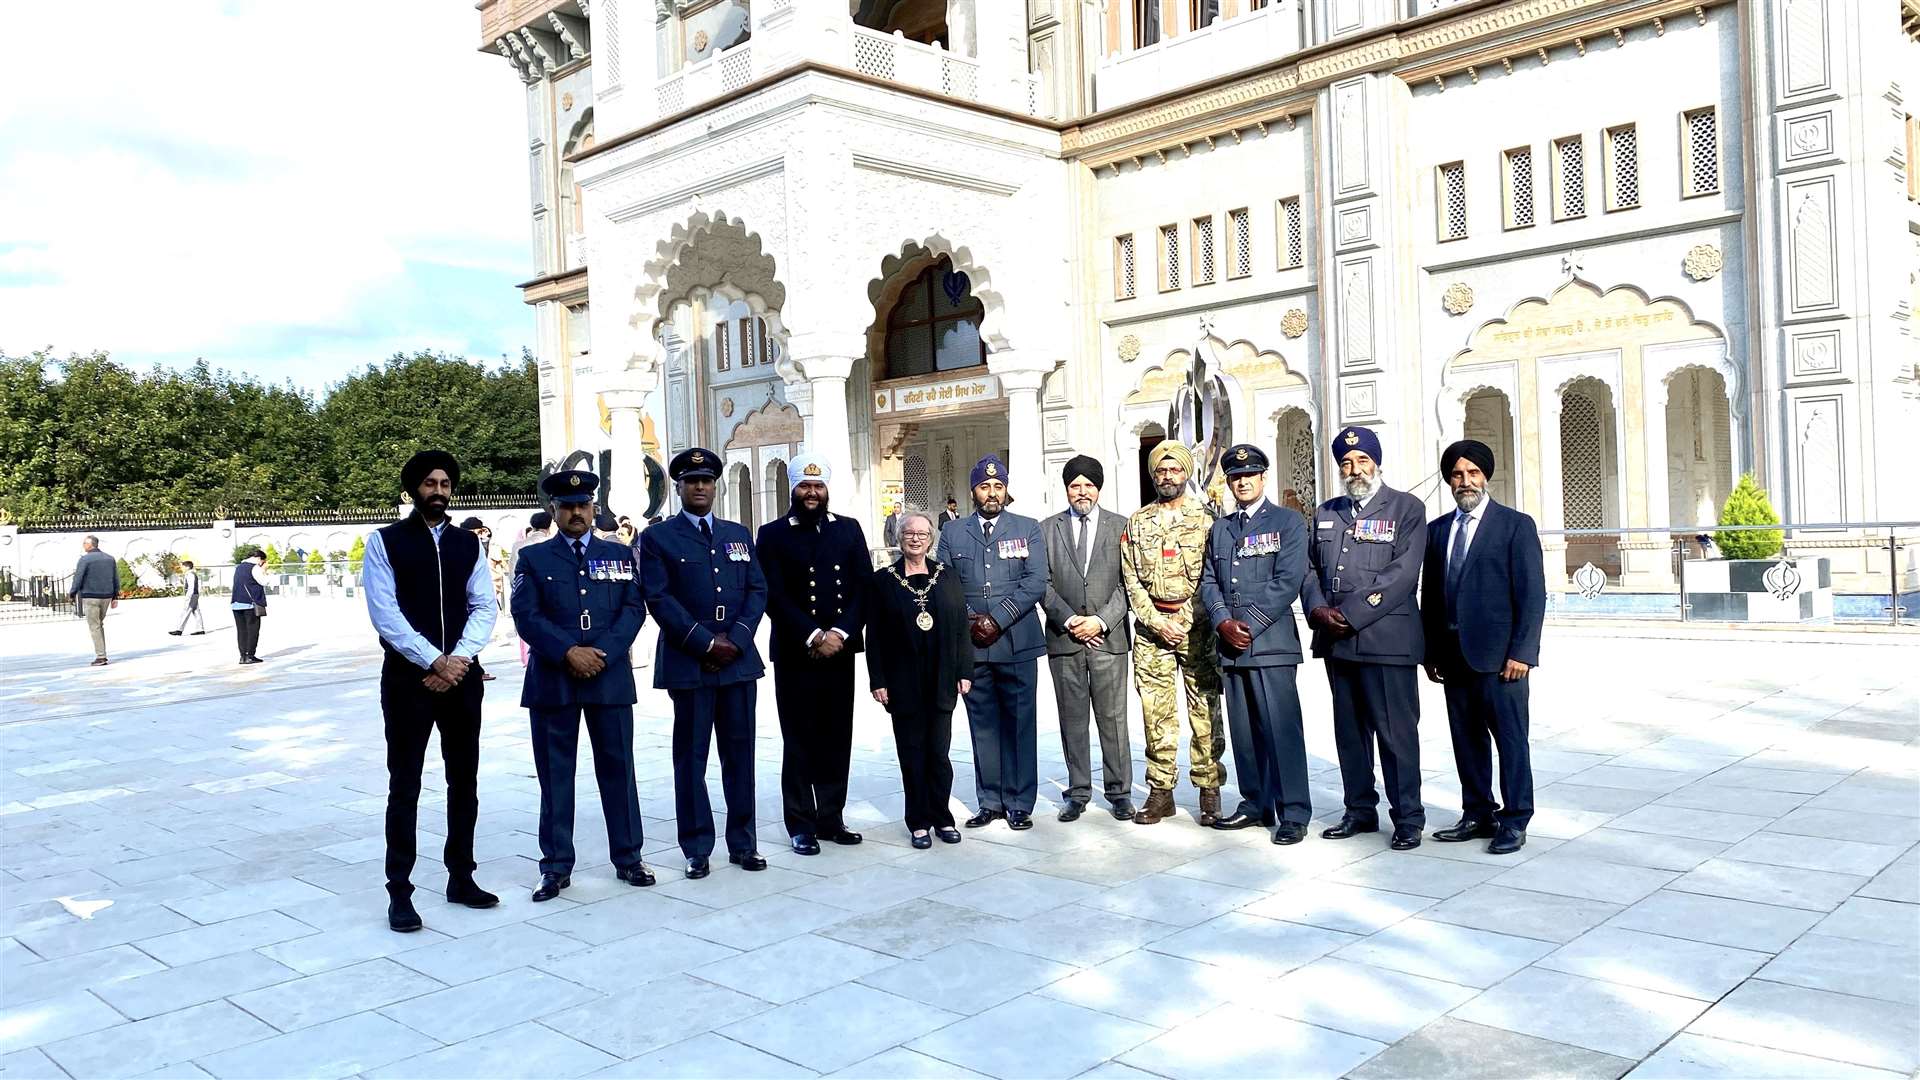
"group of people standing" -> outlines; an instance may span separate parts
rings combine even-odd
[[[1037,658],[1049,657],[1068,775],[1058,820],[1076,821],[1092,799],[1091,737],[1101,744],[1102,792],[1114,817],[1149,826],[1175,814],[1181,687],[1187,700],[1190,778],[1199,792],[1198,823],[1220,829],[1269,827],[1276,845],[1303,840],[1312,812],[1296,671],[1304,656],[1291,608],[1300,599],[1331,685],[1345,812],[1322,836],[1337,840],[1380,828],[1373,755],[1380,754],[1397,850],[1419,845],[1422,832],[1416,668],[1444,684],[1464,813],[1434,840],[1490,839],[1495,854],[1519,849],[1532,811],[1525,678],[1537,661],[1545,597],[1533,521],[1486,498],[1493,454],[1477,441],[1450,445],[1440,463],[1458,512],[1431,524],[1420,499],[1385,485],[1377,436],[1350,426],[1332,444],[1346,491],[1308,516],[1265,499],[1267,456],[1251,444],[1229,448],[1222,463],[1232,501],[1217,516],[1194,487],[1192,452],[1169,440],[1148,455],[1158,498],[1127,519],[1098,507],[1105,476],[1097,459],[1076,456],[1062,474],[1070,508],[1041,522],[1008,511],[1008,465],[991,454],[972,468],[970,516],[903,510],[890,521],[900,556],[874,571],[859,522],[831,511],[829,465],[807,454],[792,461],[789,511],[753,533],[713,513],[721,458],[703,447],[684,450],[668,465],[681,510],[625,543],[595,535],[597,476],[578,470],[544,479],[556,535],[517,549],[508,606],[528,654],[521,704],[528,708],[541,790],[539,902],[570,887],[578,729],[587,727],[616,876],[639,887],[656,881],[645,864],[632,750],[635,685],[630,653],[649,614],[658,626],[652,677],[673,703],[672,754],[678,839],[688,879],[705,878],[722,834],[731,864],[762,871],[753,811],[757,681],[767,672],[754,638],[766,617],[782,746],[781,790],[788,844],[801,857],[864,839],[846,824],[857,652],[867,651],[868,693],[889,712],[902,774],[905,825],[914,848],[962,841],[950,808],[952,710],[966,704],[978,807],[964,826],[1031,829],[1038,791],[1036,732]],[[472,880],[480,692],[478,656],[498,615],[487,559],[470,533],[444,527],[460,469],[449,454],[424,450],[402,472],[416,511],[367,541],[367,605],[387,655],[381,683],[390,775],[387,872],[392,928],[419,929],[410,883],[421,760],[436,725],[447,765],[449,901],[485,908],[498,900]],[[1129,656],[1145,719],[1148,798],[1135,807],[1125,698]],[[705,777],[716,742],[726,810],[717,830]],[[1220,803],[1229,740],[1241,799],[1230,813]],[[1492,796],[1493,749],[1499,750],[1500,798]]]

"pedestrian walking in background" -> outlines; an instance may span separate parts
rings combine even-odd
[[[267,612],[267,599],[264,587],[257,576],[266,563],[265,552],[258,548],[250,550],[235,568],[230,607],[233,612],[241,665],[262,663],[256,654],[260,631],[260,622]]]
[[[178,627],[168,633],[172,636],[181,636],[190,620],[196,627],[193,636],[205,635],[204,622],[200,607],[201,584],[193,560],[183,560],[181,564],[184,574],[184,606]]]
[[[84,618],[88,626],[95,652],[91,666],[102,666],[108,663],[104,626],[104,620],[109,609],[117,607],[119,588],[118,570],[114,558],[99,550],[98,536],[89,535],[83,538],[83,555],[78,559],[68,594],[76,603],[76,615]]]
[[[504,609],[505,595],[506,552],[492,543],[492,530],[477,517],[471,516],[461,522],[462,529],[473,533],[480,543],[481,560],[486,563],[497,608]],[[482,669],[482,681],[494,681],[495,675]]]
[[[521,537],[515,540],[508,552],[507,565],[507,577],[510,582],[517,573],[518,560],[523,548],[543,542],[552,535],[553,523],[552,515],[545,510],[537,511],[530,516],[528,525]],[[524,669],[529,663],[529,648],[524,638],[518,638],[520,659]],[[517,631],[511,620],[507,620],[509,631],[518,637]]]

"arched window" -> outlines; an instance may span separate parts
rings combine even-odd
[[[898,378],[977,366],[986,363],[986,347],[979,331],[985,307],[971,294],[968,276],[954,270],[948,258],[942,257],[919,276],[901,294],[888,317],[885,349],[887,378]]]

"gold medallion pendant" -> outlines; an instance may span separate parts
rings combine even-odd
[[[934,620],[930,613],[922,610],[916,617],[915,622],[919,629],[923,631],[931,631],[934,624]]]

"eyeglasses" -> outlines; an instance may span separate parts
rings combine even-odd
[[[933,534],[928,531],[906,531],[901,534],[904,538],[929,539]]]

